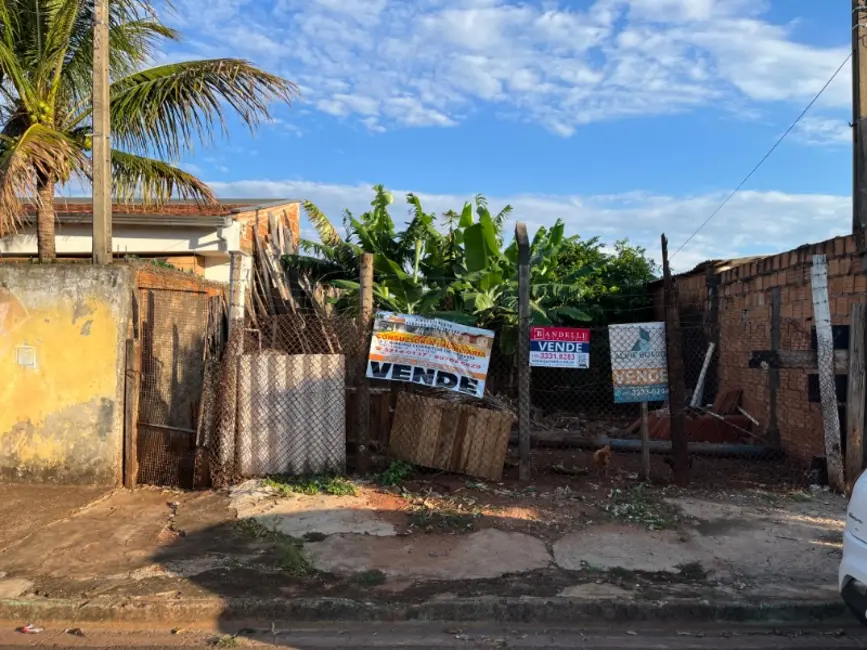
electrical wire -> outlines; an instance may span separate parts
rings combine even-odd
[[[670,257],[674,257],[717,215],[751,178],[755,173],[774,152],[783,141],[792,131],[829,86],[852,57],[851,52],[804,109],[761,159],[735,188],[713,212],[699,226]]]

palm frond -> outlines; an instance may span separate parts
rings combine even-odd
[[[165,202],[172,198],[190,199],[203,203],[216,203],[216,199],[211,190],[205,183],[193,175],[165,162],[113,149],[111,156],[113,187],[114,194],[120,202],[125,202],[137,199],[157,205]]]
[[[316,230],[323,245],[332,247],[336,247],[342,243],[342,238],[334,226],[315,204],[308,200],[305,200],[302,205],[309,220]]]
[[[506,205],[493,219],[494,223],[498,230],[501,233],[509,217],[513,210],[513,207],[510,205]]]
[[[16,233],[20,227],[25,210],[21,197],[37,196],[37,178],[67,180],[72,173],[83,169],[84,161],[77,147],[64,134],[39,124],[34,124],[16,138],[0,134],[0,237]]]
[[[216,125],[226,134],[225,107],[230,107],[253,131],[262,120],[270,118],[269,106],[274,100],[290,103],[297,93],[297,88],[292,82],[263,71],[246,61],[238,59],[213,59],[168,64],[133,73],[114,82],[111,87],[111,125],[116,142],[126,149],[139,152],[156,152],[160,157],[177,158],[183,152],[191,149],[196,140],[209,142],[213,139]]]
[[[72,33],[75,27],[80,11],[82,0],[60,0],[54,4],[47,18],[47,28],[42,45],[42,51],[36,66],[34,82],[41,97],[49,99],[49,105],[53,108],[54,100],[59,90],[66,56],[70,46]]]
[[[162,50],[162,41],[180,41],[180,34],[175,30],[149,17],[131,19],[114,11],[116,4],[112,2],[109,23],[109,65],[111,78],[119,78],[131,74]],[[71,101],[78,109],[72,108],[71,117],[81,117],[81,108],[89,104],[92,85],[93,31],[91,24],[91,17],[87,16],[86,25],[76,25],[63,71],[64,83],[70,95]]]

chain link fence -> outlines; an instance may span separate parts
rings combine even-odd
[[[789,385],[806,388],[807,375],[802,369],[786,371],[781,378],[782,389],[777,389],[776,426],[770,432],[769,383],[766,371],[749,367],[750,352],[770,348],[770,325],[741,318],[718,325],[687,319],[680,328],[685,394],[683,431],[689,450],[689,477],[692,485],[708,487],[763,486],[797,486],[810,482],[809,464],[818,453],[816,442],[821,440],[821,419],[816,430],[804,390],[788,389]],[[636,325],[590,328],[590,354],[587,368],[533,367],[531,385],[531,415],[533,468],[537,478],[557,474],[597,477],[623,476],[638,477],[645,473],[642,457],[642,395],[647,403],[646,429],[650,452],[649,474],[652,481],[665,484],[673,479],[672,421],[664,359],[646,363],[635,360],[651,355],[650,342],[658,352],[663,341],[651,341],[653,328]],[[779,420],[787,424],[798,418],[799,433],[788,427],[789,439],[779,438]]]
[[[369,341],[355,317],[308,312],[269,317],[249,329],[237,323],[214,377],[214,419],[205,438],[211,482],[217,486],[252,477],[346,472],[355,469],[361,420],[368,418],[367,447],[376,470],[393,458],[427,468],[493,480],[518,479],[517,415],[518,391],[516,356],[504,355],[496,345],[489,366],[486,397],[480,400],[417,384],[371,380],[364,377]],[[817,402],[806,400],[815,375],[802,368],[769,370],[753,362],[772,345],[769,323],[726,315],[718,325],[686,321],[680,329],[686,393],[684,434],[689,447],[691,484],[709,487],[797,485],[818,481],[810,472],[811,461],[822,454],[821,413]],[[628,328],[589,327],[590,353],[586,368],[533,367],[531,374],[531,477],[536,482],[555,475],[596,479],[643,476],[641,398],[646,399],[651,481],[665,484],[672,480],[672,422],[665,371],[652,365],[632,368],[611,360],[646,354],[637,323]],[[781,348],[810,350],[811,340],[801,321],[783,321],[779,344]]]
[[[260,321],[257,328],[246,328],[240,323],[235,323],[223,360],[219,385],[219,407],[215,436],[208,446],[211,483],[218,486],[251,477],[343,473],[347,470],[347,447],[353,436],[357,419],[349,406],[348,394],[358,386],[362,372],[363,346],[356,318],[326,316],[312,312],[273,316]]]

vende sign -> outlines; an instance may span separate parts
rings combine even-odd
[[[530,333],[530,365],[540,367],[579,368],[589,368],[590,329],[533,326]]]

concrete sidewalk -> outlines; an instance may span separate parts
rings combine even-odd
[[[807,616],[815,620],[842,613],[834,582],[839,559],[845,500],[827,493],[774,493],[763,490],[703,493],[644,487],[631,480],[617,486],[585,485],[579,493],[568,487],[518,489],[443,476],[386,488],[367,483],[284,485],[253,481],[221,493],[186,493],[155,489],[116,493],[61,520],[49,522],[6,546],[0,555],[6,591],[0,614],[25,618],[27,610],[47,618],[142,616],[186,618],[278,614],[283,617],[368,619],[476,617],[482,620],[591,616],[655,618],[684,616],[700,619]]]

